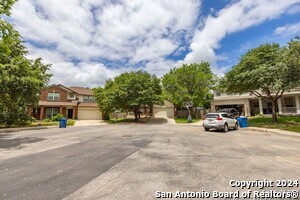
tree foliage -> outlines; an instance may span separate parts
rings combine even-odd
[[[145,105],[151,106],[154,104],[162,104],[162,90],[160,84],[160,79],[153,75],[151,76],[149,73],[141,71],[137,71],[135,72],[126,72],[112,79],[107,80],[104,88],[99,87],[94,89],[94,94],[101,111],[106,114],[116,110],[126,110],[130,109],[134,112],[136,121],[138,118],[138,112],[141,107]]]
[[[10,16],[10,10],[13,5],[16,1],[17,0],[1,0],[0,3],[0,15],[4,14],[8,16]]]
[[[184,101],[192,101],[194,106],[202,106],[209,107],[209,101],[212,97],[210,90],[214,83],[214,76],[211,71],[209,63],[205,62],[202,62],[198,64],[184,64],[180,67],[171,69],[169,73],[165,74],[162,79],[163,87],[166,96],[170,100],[178,107],[182,107]]]
[[[296,38],[281,48],[279,44],[265,44],[253,49],[249,50],[246,54],[242,56],[238,64],[232,68],[232,70],[227,73],[221,82],[221,88],[223,88],[226,93],[242,93],[249,92],[256,96],[268,99],[272,101],[272,111],[273,121],[277,121],[276,112],[277,100],[281,97],[283,93],[296,87],[300,86],[300,68],[299,57],[300,53],[299,42],[299,38]]]
[[[0,104],[0,124],[4,124],[8,126],[15,124],[24,123],[26,120],[26,109],[28,105],[37,105],[38,101],[38,95],[42,87],[44,87],[48,82],[51,76],[48,72],[50,65],[42,63],[42,59],[38,58],[34,60],[29,59],[26,57],[28,53],[19,33],[15,30],[13,26],[3,19],[3,15],[10,15],[9,10],[15,1],[7,1],[1,1],[0,6],[0,12],[1,16],[0,23],[0,89],[1,93]]]

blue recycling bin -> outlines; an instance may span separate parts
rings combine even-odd
[[[241,128],[249,127],[248,126],[248,121],[247,117],[241,116],[237,118],[237,122],[238,121]]]
[[[59,121],[59,128],[66,128],[67,126],[67,119],[65,118],[61,118]]]

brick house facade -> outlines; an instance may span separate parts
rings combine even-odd
[[[62,114],[65,118],[80,119],[101,119],[101,114],[99,108],[95,102],[91,89],[82,87],[66,87],[60,84],[58,85],[50,85],[40,92],[39,99],[39,106],[36,110],[31,107],[28,110],[28,114],[35,117],[40,120],[47,118],[51,118],[58,114]]]

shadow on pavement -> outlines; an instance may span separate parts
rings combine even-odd
[[[21,149],[23,147],[19,145],[31,143],[33,143],[45,140],[46,139],[34,137],[30,138],[31,137],[17,138],[11,139],[5,138],[5,135],[1,134],[0,141],[0,149],[9,149],[14,147],[18,147],[18,149]],[[10,134],[6,134],[6,136],[8,135]]]
[[[164,118],[149,118],[149,121],[148,119],[147,123],[152,124],[164,124],[168,123],[168,120]]]

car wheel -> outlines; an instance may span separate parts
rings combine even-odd
[[[239,126],[238,128],[238,123],[236,123],[234,129],[234,130],[238,130]]]
[[[209,128],[205,128],[204,127],[205,131],[209,131]]]
[[[226,124],[225,123],[223,131],[226,133],[228,132],[228,125]]]

